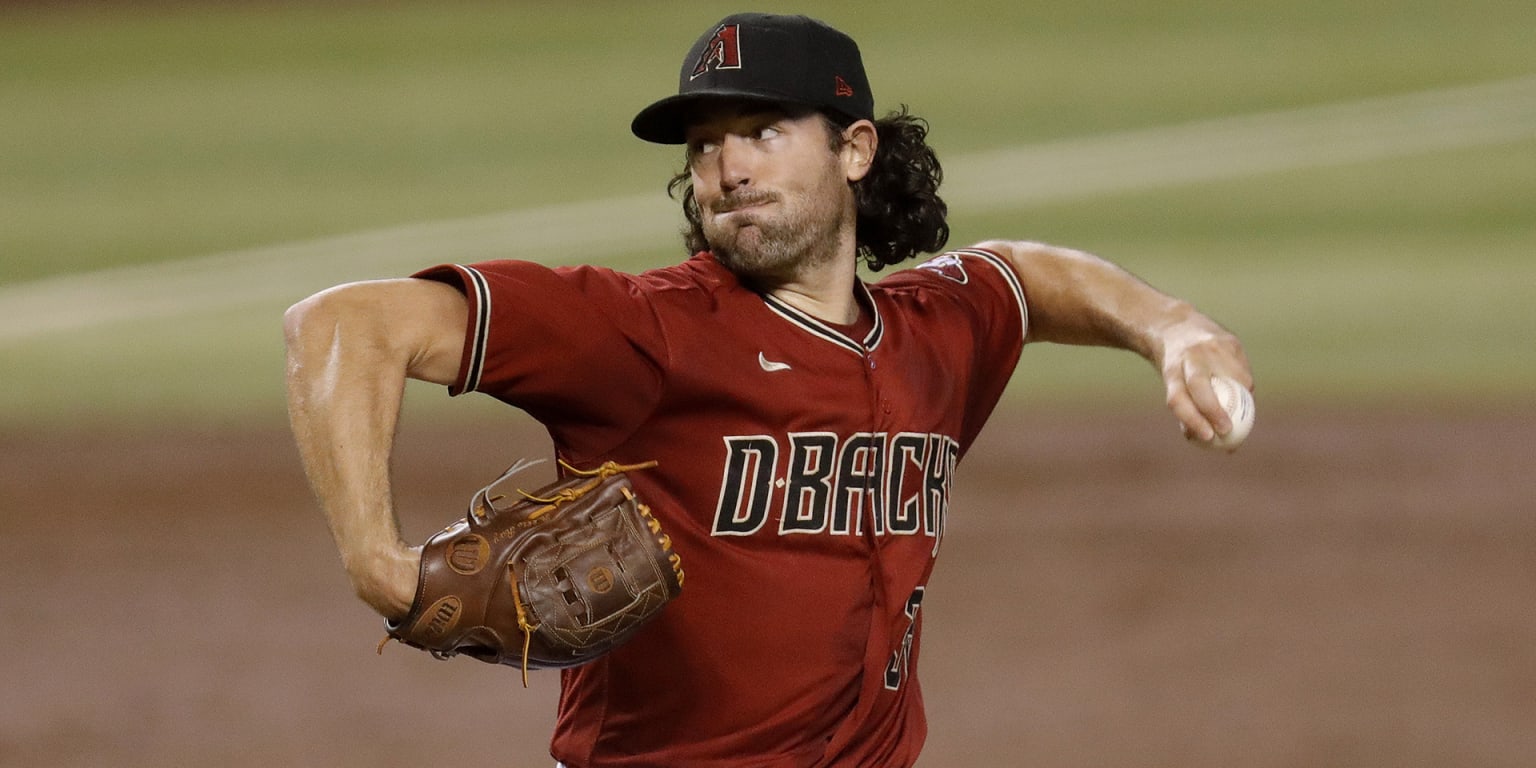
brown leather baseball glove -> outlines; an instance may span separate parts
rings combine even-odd
[[[587,663],[621,645],[680,593],[684,578],[679,558],[647,506],[637,499],[625,473],[655,466],[655,462],[624,467],[610,461],[593,471],[581,471],[562,463],[569,476],[529,493],[510,485],[510,477],[526,465],[521,462],[473,496],[466,516],[429,538],[423,548],[418,588],[411,610],[402,620],[385,622],[388,634],[379,649],[392,638],[445,659],[461,653],[485,662],[521,666],[525,687],[528,669],[571,667]]]

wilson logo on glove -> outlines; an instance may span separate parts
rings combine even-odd
[[[509,479],[528,464],[520,462],[473,496],[466,516],[429,538],[423,548],[419,584],[411,610],[402,620],[386,622],[387,635],[378,652],[391,638],[444,659],[463,653],[481,661],[521,667],[525,687],[528,669],[572,667],[587,663],[623,644],[680,593],[684,579],[681,561],[649,508],[636,497],[626,473],[655,466],[655,462],[625,466],[608,461],[596,470],[582,471],[561,462],[569,476],[532,492],[502,492]]]

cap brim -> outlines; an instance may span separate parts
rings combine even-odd
[[[799,103],[794,100],[767,96],[760,92],[725,89],[714,89],[675,95],[659,100],[639,112],[632,121],[631,130],[639,139],[660,144],[678,145],[686,143],[686,132],[690,121],[701,105],[708,102],[726,100],[738,100],[780,105],[793,105]]]

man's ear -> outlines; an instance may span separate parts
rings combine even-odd
[[[878,136],[874,124],[868,120],[857,120],[843,130],[840,157],[844,167],[846,176],[849,182],[858,182],[870,171],[878,145]]]

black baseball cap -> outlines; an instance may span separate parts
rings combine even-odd
[[[634,134],[647,141],[664,144],[685,144],[685,133],[690,117],[701,102],[717,98],[750,99],[776,104],[802,106],[839,114],[852,119],[873,119],[873,99],[857,45],[849,36],[817,20],[801,15],[745,13],[730,15],[708,29],[694,44],[681,64],[678,93],[655,102],[638,113],[630,125]]]

